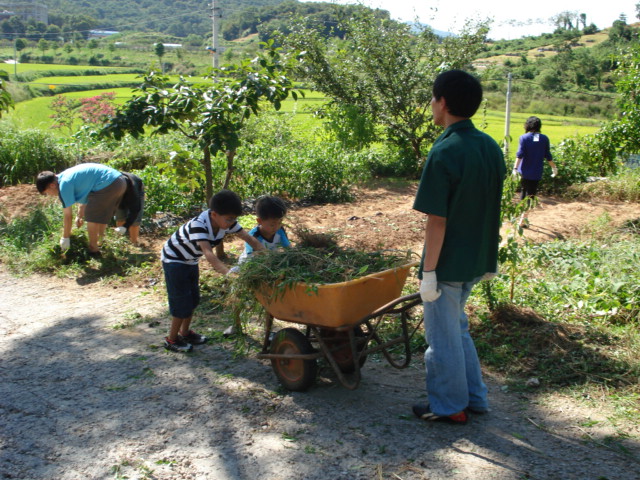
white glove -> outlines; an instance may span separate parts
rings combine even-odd
[[[498,273],[496,272],[487,272],[481,277],[481,281],[491,280],[496,277]]]
[[[551,177],[552,178],[556,177],[558,173],[557,167],[556,166],[552,166],[554,167],[550,167],[552,168],[552,172]]]
[[[119,226],[121,227],[117,227],[114,229],[116,233],[123,235],[126,234],[127,230],[124,226]]]
[[[235,266],[230,268],[228,273],[227,274],[227,275],[232,274],[238,274],[240,269],[239,266]]]
[[[512,175],[513,177],[517,177],[519,174],[518,170],[514,167],[512,170]]]
[[[423,278],[420,285],[420,295],[423,302],[432,302],[436,300],[440,297],[441,293],[437,288],[437,279],[435,270],[428,272],[423,272]]]
[[[63,252],[69,250],[70,246],[70,238],[66,237],[62,237],[59,242],[60,247]]]

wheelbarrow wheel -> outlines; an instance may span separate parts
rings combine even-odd
[[[283,386],[292,391],[303,391],[307,389],[314,383],[317,372],[317,363],[315,359],[280,358],[271,360],[273,370]],[[295,328],[285,328],[277,332],[271,343],[270,351],[272,354],[285,355],[297,355],[315,353],[311,344],[304,334]]]

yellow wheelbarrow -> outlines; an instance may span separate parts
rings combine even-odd
[[[324,357],[332,368],[341,384],[349,389],[356,389],[361,379],[361,368],[370,354],[381,352],[394,368],[404,368],[409,365],[411,357],[410,340],[422,322],[412,317],[414,307],[422,303],[418,294],[399,297],[411,268],[419,264],[413,261],[401,266],[348,281],[311,287],[303,282],[285,291],[283,295],[274,296],[272,289],[266,287],[254,294],[267,313],[263,346],[258,358],[271,360],[273,370],[283,386],[292,391],[304,391],[314,383],[317,372],[317,360]],[[306,326],[304,332],[294,327],[283,328],[272,335],[274,319]]]

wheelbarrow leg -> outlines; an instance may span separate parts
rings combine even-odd
[[[394,359],[389,352],[387,346],[389,346],[391,342],[386,342],[377,334],[377,328],[381,321],[384,314],[378,316],[374,326],[369,319],[365,321],[369,334],[374,341],[381,347],[380,349],[390,365],[398,369],[406,368],[410,364],[411,356],[410,337],[408,332],[406,311],[402,311],[401,316],[401,326],[402,334],[398,337],[400,343],[404,344],[404,357],[402,362],[399,362]]]
[[[265,330],[262,349],[261,353],[268,353],[271,341],[271,332],[274,318],[271,314],[267,313],[265,315]]]
[[[350,348],[352,352],[352,358],[354,362],[354,372],[349,375],[350,379],[344,374],[335,359],[331,350],[323,338],[320,331],[315,327],[310,327],[317,340],[321,350],[324,356],[331,366],[341,384],[347,389],[354,390],[358,387],[361,379],[361,371],[359,361],[359,353],[356,348],[356,340],[353,328],[348,331]]]

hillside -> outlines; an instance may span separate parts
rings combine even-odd
[[[97,28],[102,29],[126,32],[137,31],[155,31],[181,37],[185,37],[190,34],[204,35],[211,32],[212,27],[211,14],[211,1],[205,0],[48,0],[50,23],[56,23],[57,19],[70,15],[84,15],[94,18],[99,22]],[[218,0],[217,4],[224,18],[241,12],[249,8],[257,8],[278,5],[284,0]]]

